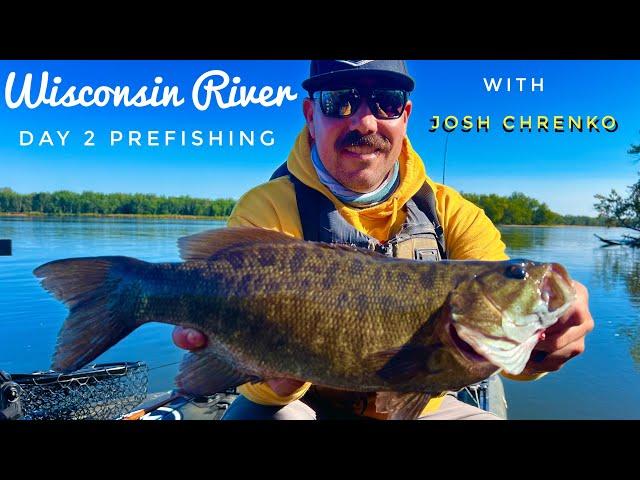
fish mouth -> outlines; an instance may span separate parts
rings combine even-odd
[[[524,341],[520,343],[510,338],[504,336],[500,337],[495,337],[487,335],[477,330],[465,326],[459,323],[452,325],[451,331],[455,331],[456,336],[460,338],[465,347],[465,350],[461,350],[465,357],[471,359],[481,357],[482,361],[490,363],[510,374],[516,375],[521,373],[529,359],[531,352],[540,339],[544,329],[540,329]],[[473,356],[468,355],[467,351],[469,348],[474,352]]]
[[[448,327],[450,337],[454,345],[463,356],[470,361],[475,363],[484,362],[489,362],[489,360],[478,352],[473,346],[461,338],[457,331],[456,326],[451,322]]]
[[[567,310],[575,298],[575,292],[572,287],[572,284],[566,269],[557,263],[551,264],[540,285],[540,293],[542,301],[547,305],[547,313],[559,316]]]

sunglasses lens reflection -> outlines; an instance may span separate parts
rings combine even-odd
[[[321,91],[319,97],[323,113],[327,116],[335,118],[345,118],[354,114],[358,109],[362,101],[361,93],[355,89],[340,89],[342,90]],[[401,116],[406,105],[407,95],[405,91],[400,90],[377,89],[366,93],[366,100],[374,116],[379,119],[393,119]]]

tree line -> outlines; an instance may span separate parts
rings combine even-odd
[[[225,217],[229,216],[235,204],[233,199],[218,198],[214,200],[194,198],[187,196],[168,197],[149,194],[133,194],[117,193],[107,194],[88,191],[77,193],[69,191],[45,192],[22,194],[15,192],[9,188],[1,188],[0,193],[0,213],[18,213],[31,214],[35,213],[56,215],[101,214],[175,215]]]
[[[114,214],[167,215],[228,217],[235,206],[235,200],[229,198],[209,199],[194,198],[187,196],[168,197],[149,194],[133,194],[117,193],[107,194],[88,191],[77,193],[69,191],[45,192],[22,194],[16,192],[9,188],[1,188],[0,193],[0,213],[10,213],[64,215],[93,214],[103,215]],[[517,192],[507,197],[494,194],[484,194],[462,193],[465,198],[482,208],[494,224],[542,225],[604,225],[605,219],[601,217],[563,215],[553,212],[546,204]]]
[[[502,196],[495,194],[477,194],[461,192],[463,197],[480,207],[494,224],[519,225],[576,225],[599,226],[605,225],[605,218],[573,215],[562,215],[552,211],[547,205],[516,191],[509,196]]]

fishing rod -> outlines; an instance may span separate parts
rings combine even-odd
[[[448,142],[449,132],[447,132],[445,139],[444,155],[443,162],[443,172],[442,183],[444,186],[445,182],[446,162],[446,161]]]

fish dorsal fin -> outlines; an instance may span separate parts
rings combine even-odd
[[[376,396],[376,411],[379,413],[388,413],[388,420],[413,420],[418,419],[432,396],[430,393],[420,392],[400,393],[394,392],[378,392]]]
[[[302,241],[280,232],[254,227],[239,226],[237,227],[229,227],[209,230],[196,234],[180,238],[178,244],[181,258],[186,261],[201,260],[206,260],[210,258],[215,254],[225,249],[251,245],[256,243],[281,244],[290,244]]]
[[[180,256],[184,261],[207,260],[217,253],[227,249],[252,245],[256,243],[277,244],[291,244],[300,243],[305,241],[290,236],[280,232],[257,227],[237,226],[209,230],[181,238],[178,241]],[[307,242],[313,243],[322,247],[342,251],[356,252],[379,259],[385,259],[396,260],[375,251],[346,244],[315,242]]]
[[[373,257],[379,260],[388,259],[392,261],[400,260],[399,259],[390,257],[379,252],[372,250],[347,244],[329,243],[320,243],[325,247],[334,249],[353,252],[357,252],[361,254]],[[313,242],[315,243],[319,243],[321,242]]]

